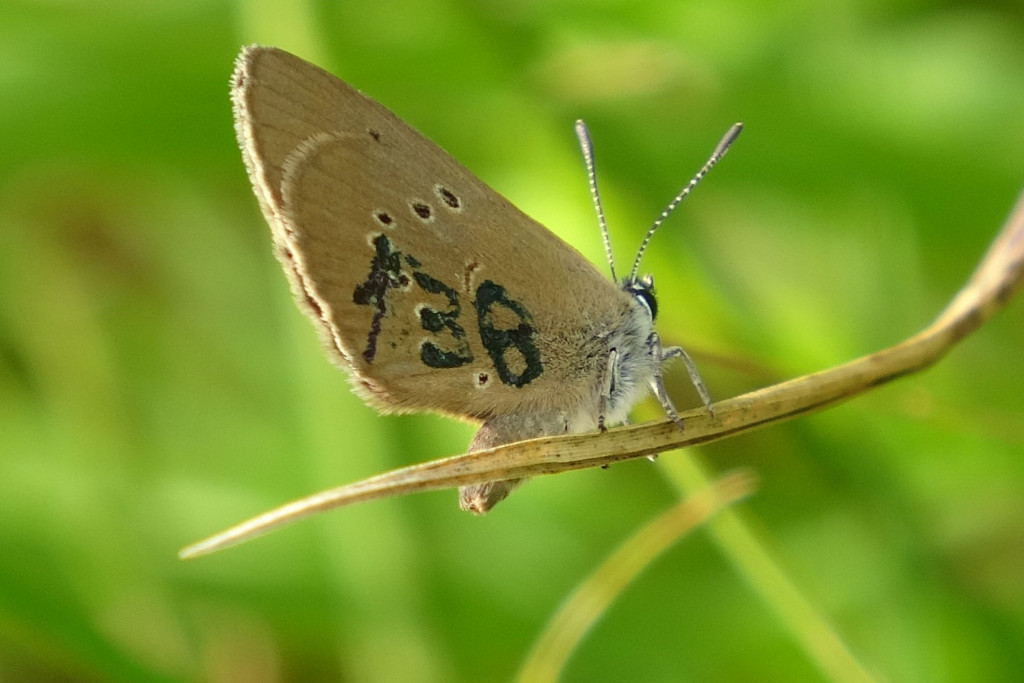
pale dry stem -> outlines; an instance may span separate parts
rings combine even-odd
[[[260,535],[280,526],[335,507],[414,492],[450,488],[489,481],[525,478],[599,466],[682,447],[716,441],[822,409],[934,364],[960,340],[978,328],[1006,303],[1020,286],[1024,275],[1024,196],[968,281],[930,326],[899,344],[835,367],[810,374],[717,403],[713,419],[702,409],[681,413],[687,428],[682,432],[671,420],[613,429],[606,432],[535,439],[405,467],[291,502],[183,549],[178,555],[184,559],[212,552]]]

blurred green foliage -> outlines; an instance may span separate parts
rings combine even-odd
[[[1015,200],[1024,176],[1024,12],[1012,2],[536,2],[217,3],[54,3],[7,0],[0,8],[0,660],[3,681],[121,681],[508,680],[562,598],[624,538],[679,497],[658,466],[639,462],[533,481],[482,520],[457,512],[453,493],[426,494],[343,510],[193,563],[176,560],[178,547],[288,499],[401,465],[463,451],[472,429],[435,416],[383,418],[361,404],[320,352],[314,332],[292,303],[235,146],[226,86],[233,59],[242,43],[275,44],[321,64],[385,104],[599,264],[603,257],[571,124],[579,116],[589,121],[616,254],[627,260],[647,225],[735,119],[748,125],[735,148],[657,237],[643,267],[658,277],[662,337],[693,349],[714,396],[722,398],[896,343],[925,325],[966,278]],[[905,681],[1020,680],[1024,668],[1024,302],[1018,300],[935,368],[818,415],[700,450],[714,469],[753,465],[764,481],[742,513],[806,597],[821,608],[861,664],[885,679]],[[654,563],[620,598],[570,661],[565,680],[819,680],[813,660],[699,531]],[[680,367],[669,378],[679,404],[697,404]],[[659,416],[649,404],[637,418]]]

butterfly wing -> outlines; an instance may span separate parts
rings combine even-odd
[[[332,359],[349,369],[355,388],[371,403],[385,410],[435,410],[480,420],[514,412],[573,411],[597,397],[606,362],[608,333],[629,307],[629,297],[602,275],[578,252],[515,207],[387,109],[318,67],[280,50],[250,46],[240,55],[233,79],[236,128],[252,183],[273,233],[276,249],[301,307],[315,323]]]

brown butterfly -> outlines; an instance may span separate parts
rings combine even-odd
[[[697,175],[668,206],[646,235],[629,276],[617,283],[595,179],[589,134],[581,121],[577,126],[613,277],[607,280],[577,251],[521,211],[387,109],[322,69],[276,48],[250,46],[240,53],[232,80],[235,126],[253,188],[273,234],[275,249],[302,310],[312,319],[333,362],[347,370],[356,392],[370,404],[385,412],[435,411],[481,423],[470,451],[533,437],[594,430],[623,421],[632,405],[652,388],[670,418],[680,421],[661,379],[665,362],[680,356],[709,411],[712,404],[692,362],[680,347],[663,347],[653,325],[657,312],[652,279],[637,273],[641,256],[655,230],[689,191],[725,153],[742,128],[734,124]],[[460,506],[482,514],[505,497],[518,481],[497,481],[460,489]]]

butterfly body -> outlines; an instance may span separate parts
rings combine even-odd
[[[232,80],[236,130],[253,186],[273,233],[275,248],[300,306],[313,321],[332,360],[347,370],[357,392],[370,404],[387,412],[436,411],[481,423],[472,450],[537,436],[594,430],[623,420],[632,404],[660,382],[661,364],[676,353],[662,349],[654,328],[653,288],[648,281],[616,283],[603,276],[578,252],[484,184],[450,156],[376,102],[319,68],[281,50],[252,46],[242,51]],[[462,506],[483,512],[506,495],[513,483],[498,482],[462,490]]]

